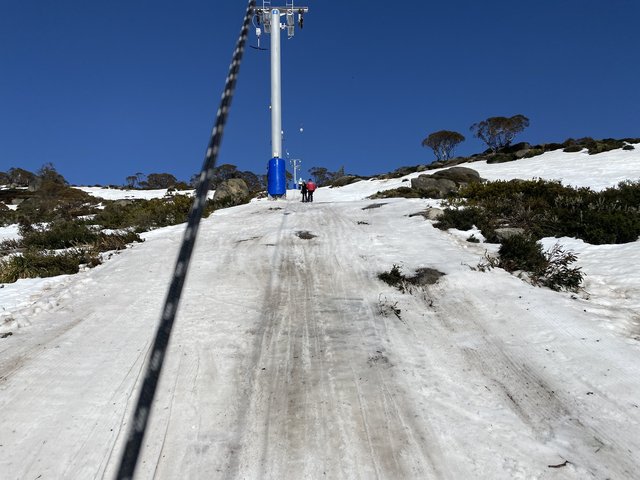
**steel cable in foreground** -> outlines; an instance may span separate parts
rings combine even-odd
[[[206,204],[210,181],[213,175],[224,129],[230,107],[255,5],[255,0],[249,0],[243,24],[235,49],[219,107],[196,190],[194,200],[189,215],[185,232],[175,267],[174,274],[166,298],[160,321],[155,337],[141,389],[130,425],[127,439],[116,478],[120,480],[132,479],[134,474],[161,371],[194,246],[203,211]]]

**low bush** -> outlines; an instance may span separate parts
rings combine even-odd
[[[446,209],[443,216],[435,226],[442,229],[455,228],[465,230],[474,225],[480,229],[488,241],[496,241],[495,229],[503,227],[522,228],[534,238],[569,236],[582,239],[592,244],[625,243],[637,240],[640,235],[640,182],[625,182],[601,192],[596,192],[588,188],[576,188],[564,186],[559,182],[540,180],[512,180],[483,183],[473,183],[461,188],[452,204],[467,207],[462,209]]]
[[[399,188],[380,191],[373,195],[367,198],[373,199],[394,198],[421,198],[423,197],[422,193],[417,190],[410,187],[399,187]]]
[[[537,145],[533,148],[537,149],[541,149],[544,152],[557,150],[559,149],[563,149],[565,145],[564,144],[552,142],[553,143],[549,143],[538,145]]]
[[[576,291],[580,288],[585,275],[582,273],[580,268],[572,268],[568,266],[576,261],[578,257],[572,252],[566,251],[559,245],[557,244],[545,254],[546,262],[546,266],[542,274],[537,276],[535,280],[540,284],[557,291],[561,290]]]
[[[0,256],[9,255],[7,254],[13,253],[22,249],[22,245],[20,240],[14,239],[8,239],[0,242]]]
[[[434,227],[442,230],[446,230],[450,228],[456,228],[462,230],[469,230],[478,224],[483,213],[480,208],[470,207],[458,209],[447,208],[443,210],[442,214],[434,225]]]
[[[48,222],[61,219],[73,219],[79,216],[92,214],[96,212],[97,199],[78,189],[54,182],[43,181],[40,189],[19,205],[16,213],[20,223],[29,224]]]
[[[417,172],[421,168],[418,164],[414,166],[408,166],[400,167],[392,172],[381,175],[377,175],[376,178],[381,179],[391,179],[398,178]]]
[[[546,150],[543,148],[533,148],[528,151],[524,154],[523,158],[530,158],[543,154]]]
[[[15,211],[7,207],[4,203],[0,203],[0,226],[6,226],[11,224],[16,223],[17,219]]]
[[[393,264],[392,268],[387,272],[383,272],[378,274],[378,278],[389,285],[404,290],[402,286],[406,280],[406,278],[401,272],[399,265]]]
[[[541,247],[532,237],[517,235],[504,240],[499,250],[498,266],[510,272],[521,270],[528,273],[533,284],[547,287],[557,291],[563,290],[576,291],[581,287],[584,276],[579,267],[570,267],[578,258],[573,252],[565,251],[558,243],[548,251],[543,252]]]
[[[466,240],[467,242],[472,243],[480,243],[480,239],[479,238],[474,235],[476,234],[471,234]]]
[[[394,264],[390,271],[378,274],[378,278],[391,286],[395,287],[404,293],[407,292],[411,292],[413,287],[422,287],[434,284],[445,274],[437,270],[430,268],[419,268],[413,276],[407,278],[401,271],[399,265]]]
[[[66,274],[73,274],[78,272],[81,263],[88,263],[90,257],[87,257],[85,252],[75,251],[64,252],[59,254],[27,250],[21,255],[17,255],[4,259],[0,260],[0,283],[13,283],[19,279],[28,278],[34,278],[38,277],[42,278]]]
[[[585,137],[577,140],[571,139],[567,139],[563,145],[563,152],[578,152],[587,149],[590,155],[598,154],[616,149],[620,149],[629,150],[634,148],[628,143],[636,143],[640,142],[640,139],[635,138],[617,139],[610,138],[597,140],[590,137]],[[626,148],[630,146],[633,148]]]
[[[221,209],[228,208],[249,203],[252,197],[251,195],[247,195],[240,198],[234,197],[229,196],[222,199],[216,199],[212,200],[208,206],[209,213],[216,210]],[[207,213],[207,209],[205,209],[205,214]]]
[[[504,239],[499,249],[500,267],[510,272],[518,270],[523,270],[529,272],[539,272],[544,270],[546,261],[545,257],[542,252],[542,248],[533,238],[522,235],[514,235],[514,236]]]
[[[98,211],[93,221],[106,228],[119,229],[132,227],[137,232],[146,231],[152,229],[186,222],[191,205],[193,201],[192,197],[183,195],[175,195],[170,197],[147,200],[138,200],[130,202],[121,202],[117,201],[107,203],[103,210]],[[213,203],[208,201],[205,215],[212,211]]]
[[[46,226],[35,226],[24,224],[20,225],[21,242],[23,247],[33,249],[63,249],[93,243],[98,238],[98,234],[89,229],[86,225],[78,221],[60,220],[52,223]]]
[[[584,147],[580,145],[572,145],[568,146],[563,149],[563,152],[570,153],[580,152],[580,151],[584,150]]]
[[[141,242],[145,241],[135,232],[123,232],[121,233],[114,233],[110,234],[100,233],[90,247],[93,252],[102,252],[125,249],[128,244],[136,242]]]
[[[494,153],[496,154],[491,154],[487,159],[487,163],[490,164],[500,163],[504,163],[512,161],[514,161],[518,158],[513,154],[505,153]]]
[[[355,183],[363,180],[363,178],[358,176],[350,175],[347,175],[336,178],[329,183],[331,187],[341,187]]]
[[[143,241],[137,233],[125,231],[113,233],[95,232],[81,221],[71,221],[61,220],[42,226],[21,225],[20,229],[21,239],[8,241],[0,243],[0,253],[25,250],[33,251],[40,250],[55,250],[73,248],[82,248],[93,253],[124,249],[130,243]]]
[[[434,224],[434,227],[442,230],[446,230],[450,228],[455,228],[461,230],[471,230],[474,226],[481,230],[484,236],[489,240],[495,238],[495,221],[487,215],[485,209],[478,207],[473,206],[464,208],[444,208],[442,214]]]

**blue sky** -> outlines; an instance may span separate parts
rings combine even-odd
[[[470,154],[485,149],[469,130],[470,125],[491,116],[525,114],[532,125],[516,139],[534,143],[562,141],[569,137],[640,137],[640,5],[635,0],[582,0],[406,2],[307,0],[310,12],[293,40],[282,37],[284,147],[307,168],[315,166],[367,175],[432,161],[434,155],[420,143],[430,133],[443,129],[459,131],[468,138],[455,153]],[[168,172],[186,180],[200,169],[232,52],[247,2],[241,1],[183,0],[113,0],[105,3],[80,0],[0,0],[0,172],[16,166],[34,171],[49,161],[73,184],[123,184],[126,176],[136,173]],[[269,53],[250,49],[245,56],[218,163],[234,163],[241,169],[264,174],[270,154]]]

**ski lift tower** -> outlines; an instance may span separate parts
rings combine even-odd
[[[308,7],[294,6],[294,1],[286,0],[285,6],[272,6],[270,0],[263,0],[263,6],[255,8],[256,35],[258,40],[258,48],[260,48],[260,37],[262,32],[261,25],[264,29],[264,34],[271,34],[271,121],[272,125],[271,134],[272,154],[268,168],[268,195],[273,198],[286,196],[286,161],[282,157],[282,118],[281,95],[281,63],[280,30],[286,29],[289,40],[294,36],[296,23],[303,29],[304,14],[308,12]],[[285,23],[281,23],[281,17],[285,17]]]

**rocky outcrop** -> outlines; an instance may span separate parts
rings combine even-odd
[[[444,210],[439,208],[432,207],[425,210],[408,215],[409,217],[420,216],[428,220],[436,220],[440,218],[444,214]]]
[[[450,180],[454,182],[459,186],[465,184],[483,181],[477,171],[467,167],[452,167],[432,174],[432,177],[437,178],[442,178]]]
[[[220,204],[226,206],[233,206],[246,203],[250,196],[249,188],[244,180],[239,178],[233,178],[224,181],[217,186],[213,199],[214,203]]]
[[[456,183],[450,180],[442,178],[436,178],[426,175],[420,175],[420,176],[411,180],[411,187],[417,190],[427,197],[434,198],[445,198],[448,194],[457,190]]]
[[[433,198],[444,198],[449,194],[455,192],[460,186],[475,182],[481,182],[482,180],[477,171],[466,167],[453,167],[428,175],[421,175],[411,180],[411,187],[417,190],[426,196]]]

